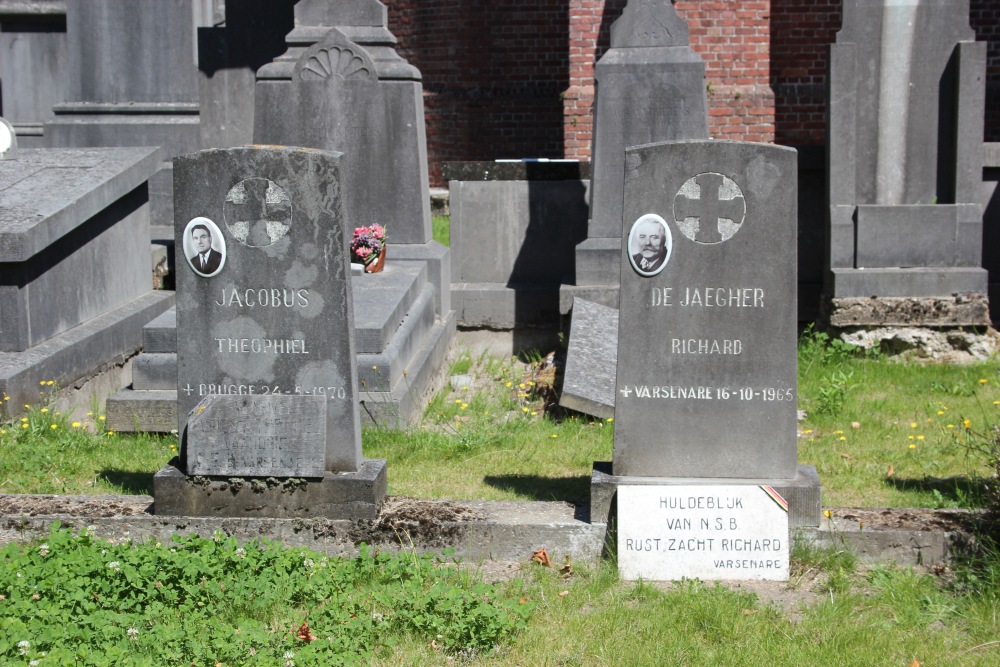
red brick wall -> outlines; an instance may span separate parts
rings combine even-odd
[[[422,71],[432,184],[440,185],[441,162],[519,157],[590,158],[595,63],[609,46],[611,23],[620,16],[627,0],[383,0],[389,9],[389,27],[400,41],[399,53]],[[705,60],[711,135],[716,137],[797,145],[822,145],[825,131],[826,45],[834,41],[841,22],[841,0],[677,0],[674,7],[689,24],[691,47]],[[971,0],[970,20],[979,40],[990,41],[987,103],[986,140],[1000,142],[1000,0]]]
[[[996,0],[970,0],[970,23],[976,34],[977,41],[988,41],[985,140],[1000,143],[1000,3]]]

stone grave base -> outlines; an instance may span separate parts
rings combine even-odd
[[[0,415],[9,410],[7,416],[17,413],[26,404],[38,404],[39,398],[40,382],[52,380],[59,389],[75,388],[112,365],[122,363],[142,347],[142,328],[151,320],[174,304],[174,292],[150,292],[144,295],[45,341],[22,352],[0,352],[0,392],[10,397],[5,406],[0,404]],[[101,402],[107,396],[96,396]]]
[[[154,500],[153,513],[157,515],[206,517],[269,518],[317,518],[347,520],[372,520],[378,515],[387,493],[387,468],[385,459],[365,459],[357,473],[328,473],[322,478],[251,478],[188,476],[177,467],[175,459],[154,475],[153,482]]]
[[[612,472],[612,462],[594,462],[591,483],[591,523],[609,523],[614,516],[616,491],[619,485],[734,485],[739,484],[771,486],[789,502],[789,528],[793,529],[819,526],[822,517],[821,494],[821,485],[815,466],[799,465],[794,479],[768,479],[698,478],[678,478],[615,476]]]
[[[824,320],[834,327],[881,326],[953,326],[990,326],[989,298],[982,292],[967,292],[945,296],[923,297],[837,297],[829,299],[823,305]]]

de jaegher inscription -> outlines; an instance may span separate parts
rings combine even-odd
[[[796,431],[796,190],[796,152],[769,145],[716,141],[691,141],[654,144],[627,149],[623,226],[623,236],[642,227],[656,233],[652,220],[663,220],[667,229],[663,236],[672,239],[668,260],[654,273],[646,269],[632,247],[623,244],[615,418],[614,475],[619,476],[767,479],[793,479],[797,468]],[[653,257],[657,240],[648,241],[646,255]]]

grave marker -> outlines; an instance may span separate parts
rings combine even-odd
[[[631,259],[641,251],[635,239],[623,248],[619,334],[614,472],[618,475],[730,478],[793,478],[796,473],[796,208],[795,183],[796,155],[794,150],[761,144],[693,141],[655,144],[628,149],[623,239],[652,216],[665,220],[666,262],[655,275],[637,268]]]
[[[362,460],[353,310],[342,200],[340,155],[317,150],[274,146],[253,146],[203,151],[175,159],[175,245],[187,260],[177,262],[177,345],[178,431],[181,435],[182,457],[153,478],[157,513],[234,516],[325,516],[331,518],[371,518],[378,510],[386,490],[385,460]],[[237,480],[247,477],[270,480],[247,487]],[[209,477],[208,485],[192,482],[192,476]]]
[[[789,495],[800,505],[794,525],[811,524],[820,504],[815,472],[797,467],[796,244],[797,219],[796,152],[775,145],[685,140],[627,148],[623,218],[613,477],[595,465],[592,511],[599,521],[609,509],[608,487],[617,488],[618,551],[621,573],[627,578],[675,579],[680,577],[782,579],[788,576]]]

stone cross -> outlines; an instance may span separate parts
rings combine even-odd
[[[732,181],[721,174],[713,173],[704,173],[696,176],[685,183],[675,199],[675,217],[678,223],[685,223],[681,228],[682,234],[699,243],[710,244],[719,243],[731,237],[735,230],[730,228],[734,225],[738,227],[742,223],[746,206],[742,194],[733,194],[733,186],[727,187]],[[729,233],[723,230],[724,221],[731,221]],[[734,191],[740,192],[737,186]]]

